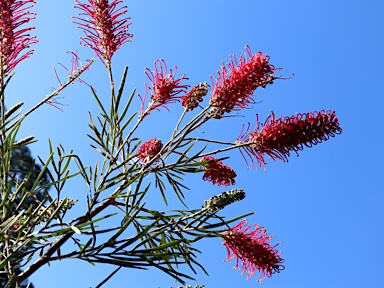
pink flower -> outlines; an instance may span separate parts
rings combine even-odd
[[[279,244],[272,246],[269,244],[273,237],[274,236],[268,236],[266,230],[258,225],[249,225],[246,220],[242,220],[239,224],[223,234],[222,240],[227,250],[228,254],[226,261],[233,259],[236,259],[236,264],[235,269],[239,269],[239,262],[241,262],[241,266],[242,274],[248,273],[247,280],[254,275],[256,271],[260,273],[260,278],[258,281],[260,282],[268,277],[272,277],[272,273],[283,271],[285,266],[281,265],[284,261],[280,256],[282,254],[275,249]],[[252,227],[254,230],[250,231]]]
[[[224,164],[220,161],[215,161],[214,157],[210,156],[204,156],[201,161],[211,161],[213,162],[209,162],[203,166],[204,171],[203,180],[212,182],[215,185],[219,186],[223,186],[234,185],[235,181],[236,173],[231,167]]]
[[[142,160],[140,161],[144,164],[148,163],[151,160],[159,153],[163,146],[161,140],[156,140],[158,139],[154,138],[147,141],[140,146],[136,153],[138,158]]]
[[[273,75],[276,70],[279,70],[269,63],[269,56],[258,52],[256,54],[252,54],[251,49],[246,45],[246,51],[249,56],[241,56],[238,62],[235,56],[231,56],[230,61],[226,66],[223,64],[219,72],[214,85],[210,100],[210,105],[214,107],[210,117],[220,119],[224,113],[228,113],[234,110],[238,110],[248,106],[250,104],[256,103],[251,97],[255,95],[254,90],[259,87],[265,87],[268,83],[272,83],[274,79]]]
[[[188,111],[192,111],[195,108],[199,106],[199,102],[203,102],[203,98],[208,92],[209,88],[209,84],[205,82],[206,83],[201,83],[193,87],[185,96],[181,97],[182,102],[182,106]]]
[[[118,5],[124,1],[118,0],[114,0],[110,1],[106,0],[88,0],[89,4],[82,4],[79,0],[75,0],[76,4],[74,7],[84,11],[78,15],[82,17],[72,17],[82,22],[73,22],[79,25],[79,28],[83,29],[86,36],[85,38],[81,38],[81,41],[84,46],[89,47],[94,50],[99,58],[104,62],[103,59],[109,63],[113,55],[121,46],[127,42],[130,42],[133,35],[128,33],[128,29],[131,24],[127,22],[131,19],[128,17],[123,17],[121,16],[127,13],[127,6],[122,6],[117,9]]]
[[[276,119],[274,113],[268,116],[266,121],[262,126],[258,121],[254,131],[248,131],[238,139],[238,144],[251,144],[241,148],[248,156],[256,158],[259,167],[266,163],[264,159],[264,153],[271,157],[272,159],[287,162],[292,151],[298,155],[298,151],[302,150],[306,147],[311,147],[329,139],[337,134],[341,134],[342,130],[339,125],[339,121],[336,117],[336,112],[322,110],[319,112],[315,111],[310,113],[297,114],[294,116]]]
[[[0,42],[1,72],[1,78],[5,77],[11,73],[18,63],[27,58],[33,53],[33,49],[20,56],[20,54],[24,49],[28,49],[31,45],[37,43],[36,37],[34,35],[33,37],[26,33],[27,32],[36,28],[34,27],[23,28],[21,30],[19,27],[33,19],[35,19],[35,14],[28,11],[28,9],[32,8],[35,3],[33,0],[0,0]]]
[[[154,62],[155,70],[154,72],[147,68],[145,72],[149,79],[151,83],[151,87],[146,86],[146,90],[145,94],[143,98],[140,97],[142,102],[141,115],[144,116],[148,115],[152,110],[157,109],[161,107],[165,107],[167,109],[166,105],[174,103],[180,98],[179,93],[185,93],[185,91],[190,85],[182,85],[181,82],[187,79],[185,74],[180,77],[181,78],[176,78],[177,67],[175,65],[175,70],[173,73],[172,69],[169,69],[169,73],[165,62],[163,59]],[[151,93],[150,102],[146,110],[144,112],[144,107],[146,96],[149,91]]]

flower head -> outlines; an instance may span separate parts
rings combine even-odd
[[[84,46],[89,47],[94,50],[99,58],[109,63],[113,55],[121,46],[127,42],[130,42],[133,35],[128,33],[128,29],[131,24],[127,22],[131,19],[127,17],[122,16],[127,13],[127,6],[118,7],[118,5],[124,1],[118,0],[88,0],[89,4],[84,4],[77,0],[75,7],[83,11],[83,12],[78,15],[81,17],[72,17],[74,18],[80,21],[80,22],[73,21],[80,26],[78,27],[82,29],[87,37],[81,38],[81,41]]]
[[[136,153],[138,158],[142,160],[140,161],[144,164],[148,163],[151,160],[159,153],[163,146],[161,140],[156,140],[158,139],[154,138],[147,141],[140,146]]]
[[[204,82],[197,85],[192,88],[185,96],[181,97],[182,106],[189,111],[191,111],[198,106],[199,106],[199,102],[203,102],[203,97],[207,94],[210,87],[208,83]]]
[[[210,161],[203,166],[204,171],[205,171],[203,175],[203,180],[212,182],[215,185],[219,186],[223,186],[234,185],[235,183],[235,178],[237,175],[236,173],[231,167],[224,164],[220,161],[215,161],[214,157],[210,156],[204,156],[201,161]]]
[[[33,19],[35,19],[35,14],[28,11],[28,9],[32,8],[35,3],[33,0],[0,0],[0,68],[1,78],[3,78],[10,74],[19,62],[29,57],[34,52],[31,50],[22,55],[19,54],[25,49],[29,49],[30,45],[37,43],[36,37],[26,33],[29,31],[35,29],[35,27],[24,28],[20,29],[19,27]]]
[[[250,144],[243,147],[243,151],[250,157],[254,156],[257,159],[259,168],[266,163],[264,159],[264,153],[271,157],[272,159],[287,162],[292,151],[298,155],[298,151],[303,150],[304,147],[311,147],[329,139],[337,134],[341,134],[342,130],[339,125],[339,121],[336,117],[336,112],[322,110],[319,112],[315,111],[310,113],[297,114],[293,116],[276,119],[273,111],[262,126],[258,121],[254,131],[248,131],[238,139],[238,144]]]
[[[277,69],[269,63],[269,56],[258,52],[253,55],[248,45],[246,49],[248,56],[241,56],[238,61],[235,56],[231,56],[230,61],[226,66],[223,64],[219,72],[214,85],[210,100],[210,105],[213,106],[210,117],[215,118],[221,118],[223,114],[246,107],[250,104],[256,103],[251,97],[255,95],[254,90],[259,87],[265,87],[268,83],[272,83],[274,78],[273,75]]]
[[[176,78],[177,67],[175,65],[175,70],[169,69],[169,74],[166,62],[162,59],[154,62],[155,70],[153,71],[147,68],[145,72],[149,79],[151,83],[151,87],[146,85],[146,91],[144,97],[145,98],[141,98],[142,104],[141,114],[143,117],[149,114],[151,110],[158,109],[163,106],[167,109],[166,105],[174,103],[182,96],[177,96],[181,93],[184,93],[189,86],[190,85],[182,85],[181,82],[188,79],[184,73],[180,78]],[[146,110],[144,112],[144,107],[146,96],[148,92],[151,93],[150,102]]]
[[[241,269],[243,274],[248,272],[248,279],[254,275],[257,270],[260,274],[259,283],[267,277],[271,277],[274,272],[279,272],[285,268],[282,264],[285,261],[279,256],[282,254],[275,249],[279,244],[272,246],[269,244],[273,237],[274,236],[268,236],[266,230],[258,225],[249,225],[246,220],[242,220],[239,224],[223,234],[222,240],[228,252],[227,261],[228,261],[234,258],[236,261],[235,269]],[[241,268],[239,268],[239,262],[241,262]],[[251,231],[252,227],[255,230]]]

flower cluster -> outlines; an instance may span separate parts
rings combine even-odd
[[[83,45],[94,50],[99,58],[103,61],[104,60],[108,63],[110,62],[113,55],[121,46],[127,42],[130,42],[133,35],[128,33],[128,29],[131,24],[127,22],[131,19],[128,17],[120,17],[127,13],[127,6],[122,6],[118,8],[118,4],[124,2],[120,0],[114,0],[110,1],[106,0],[88,0],[89,4],[84,4],[77,0],[76,1],[75,9],[76,7],[84,12],[78,15],[82,17],[73,17],[81,22],[74,21],[74,23],[79,25],[79,28],[83,29],[86,37],[81,39]]]
[[[195,108],[199,106],[199,102],[203,102],[203,97],[207,94],[210,87],[208,83],[204,82],[197,85],[192,88],[185,96],[181,97],[181,101],[182,105],[187,111],[191,111]]]
[[[272,246],[268,243],[272,240],[272,236],[268,236],[266,230],[258,225],[249,225],[246,220],[242,220],[239,224],[223,234],[222,240],[228,252],[227,261],[228,261],[234,258],[236,261],[235,269],[239,269],[239,262],[241,262],[241,266],[242,274],[248,273],[248,279],[254,275],[257,270],[260,274],[259,283],[267,277],[271,277],[274,272],[279,272],[285,268],[282,264],[285,261],[279,256],[282,254],[275,249],[278,244]],[[250,231],[252,227],[254,230]]]
[[[24,28],[17,30],[20,26],[29,22],[30,20],[35,19],[35,14],[28,11],[28,9],[32,8],[36,1],[30,0],[0,0],[0,48],[1,78],[3,78],[10,74],[19,62],[29,57],[33,53],[33,49],[20,56],[20,54],[24,49],[28,49],[31,45],[37,43],[36,37],[34,35],[33,37],[26,33],[27,32],[36,28],[34,27]],[[30,6],[24,7],[29,4]]]
[[[182,85],[181,82],[188,79],[184,73],[180,78],[176,78],[177,66],[174,71],[170,68],[168,74],[168,69],[165,61],[162,59],[154,62],[155,70],[153,71],[147,68],[145,72],[149,79],[151,83],[151,87],[146,85],[146,90],[144,98],[141,98],[142,105],[141,112],[142,117],[148,115],[151,111],[160,107],[164,107],[167,109],[166,105],[169,104],[175,103],[180,96],[177,96],[181,93],[185,93],[186,89],[189,88],[189,85]],[[151,93],[150,102],[145,112],[144,113],[144,108],[147,92]]]
[[[276,119],[273,111],[262,126],[257,120],[255,131],[248,131],[237,140],[238,144],[250,144],[242,147],[245,154],[252,158],[252,156],[256,158],[259,167],[266,163],[264,157],[264,153],[275,160],[287,161],[291,151],[295,152],[298,156],[298,151],[303,150],[304,147],[311,147],[329,139],[329,138],[342,133],[338,120],[335,112],[323,110],[319,112],[315,111],[310,113],[297,114],[293,116],[283,118],[281,117]]]
[[[223,114],[246,107],[256,102],[251,97],[255,95],[254,90],[259,87],[264,87],[274,79],[273,74],[277,69],[269,63],[269,56],[258,52],[253,55],[248,45],[246,49],[248,56],[241,56],[237,62],[236,56],[231,56],[230,61],[226,66],[223,64],[217,76],[216,82],[213,86],[213,89],[210,100],[210,104],[213,108],[210,114],[210,117],[220,119]]]
[[[215,185],[219,186],[223,186],[234,185],[235,183],[235,178],[237,175],[236,173],[231,167],[224,164],[220,161],[215,161],[214,157],[210,156],[204,156],[201,161],[211,161],[203,165],[204,172],[203,176],[203,180],[212,182]]]
[[[147,141],[140,146],[136,153],[137,157],[142,160],[140,161],[144,164],[148,163],[151,160],[159,153],[163,146],[162,141],[155,138],[154,138]]]

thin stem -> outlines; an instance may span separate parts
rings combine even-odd
[[[176,137],[178,137],[184,130],[198,119],[208,111],[208,110],[212,107],[208,106],[205,108],[191,120],[181,129],[179,131],[175,136]],[[192,131],[199,127],[209,119],[210,118],[206,118],[196,126],[195,126],[188,130],[191,131]]]
[[[200,138],[185,138],[182,140],[189,141],[187,140],[192,140],[206,142],[218,144],[225,145],[231,145],[235,144],[232,142],[228,142],[215,140]]]
[[[172,139],[174,139],[178,129],[187,111],[187,108],[185,108],[183,112],[176,125],[171,137],[170,141],[172,141]],[[167,152],[167,155],[170,151],[171,146],[169,146],[169,148]]]
[[[7,164],[5,159],[7,159],[6,155],[8,147],[4,141],[6,138],[5,115],[5,104],[4,75],[4,71],[3,66],[4,68],[3,58],[1,54],[0,57],[0,91],[2,91],[0,99],[1,103],[0,105],[1,113],[1,133],[0,137],[1,145],[1,168],[2,172],[1,183],[1,199],[5,199],[7,191],[7,181],[8,173]],[[7,264],[6,272],[9,280],[14,276],[12,261],[11,259]],[[4,244],[4,249],[5,253],[4,258],[8,258],[8,256],[12,253],[11,249],[11,245],[7,239]],[[1,219],[4,220],[8,213],[8,205],[4,205],[2,212]],[[11,281],[14,282],[14,280]]]
[[[88,69],[91,64],[94,63],[95,59],[93,59],[89,61],[86,66],[85,66],[79,71],[72,76],[74,77],[69,77],[69,80],[65,83],[59,88],[49,95],[43,100],[38,103],[30,109],[14,123],[7,129],[9,129],[17,125],[20,121],[33,112],[38,108],[57,95],[68,86],[76,81],[84,71]]]
[[[119,147],[116,152],[114,157],[113,158],[113,162],[117,161],[117,159],[121,150],[123,149],[124,145],[128,143],[128,141],[134,132],[138,127],[142,121],[143,120],[142,116],[141,118],[139,118],[135,125],[131,130]]]
[[[221,149],[218,149],[211,152],[205,153],[199,156],[203,157],[206,156],[213,155],[228,151],[235,149],[252,145],[254,145],[254,143],[248,142],[247,143],[237,144],[236,144],[232,146]]]

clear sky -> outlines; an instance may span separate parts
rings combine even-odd
[[[287,269],[262,282],[263,288],[291,287],[334,288],[381,287],[383,263],[382,258],[384,183],[383,155],[379,149],[384,140],[383,126],[381,122],[384,93],[382,78],[384,42],[384,2],[377,0],[363,1],[359,0],[341,1],[322,0],[272,1],[250,0],[226,1],[174,1],[125,1],[132,21],[130,32],[134,34],[133,42],[125,45],[113,58],[114,75],[119,79],[125,65],[129,65],[126,98],[134,87],[143,95],[146,78],[143,72],[146,67],[152,68],[155,59],[164,58],[169,66],[177,65],[180,73],[187,73],[191,85],[210,80],[209,76],[216,74],[222,61],[228,61],[230,54],[240,55],[247,43],[254,52],[261,51],[271,56],[271,64],[284,69],[280,72],[286,77],[294,76],[291,80],[277,81],[266,89],[258,91],[256,100],[262,102],[241,113],[242,117],[221,120],[201,133],[220,139],[235,139],[240,132],[242,123],[254,123],[257,112],[263,120],[271,109],[278,115],[289,115],[323,109],[336,111],[344,133],[329,141],[301,152],[299,157],[292,155],[288,163],[274,163],[270,159],[266,170],[247,169],[240,153],[230,153],[228,162],[238,173],[236,188],[245,188],[247,199],[224,210],[225,215],[233,216],[250,211],[257,212],[247,221],[265,226],[269,234],[275,234],[274,243],[281,241],[280,249]],[[59,61],[69,66],[70,59],[65,51],[78,49],[80,57],[85,61],[93,56],[93,51],[79,46],[79,38],[82,34],[71,21],[71,16],[79,13],[73,9],[74,1],[60,0],[39,0],[36,5],[37,19],[34,23],[39,43],[34,46],[35,54],[18,66],[8,94],[8,107],[20,101],[25,101],[24,111],[59,86],[51,66]],[[73,148],[89,166],[97,160],[89,145],[88,111],[97,112],[97,108],[87,86],[76,84],[62,93],[63,112],[48,105],[28,117],[20,133],[20,138],[33,134],[40,141],[30,147],[33,154],[46,158],[48,154],[48,137],[56,145],[61,144],[69,150]],[[79,260],[65,260],[43,268],[30,279],[37,288],[94,287],[113,269],[99,264],[96,268]],[[195,284],[204,284],[206,288],[229,287],[258,287],[257,276],[248,280],[233,268],[235,262],[223,262],[227,252],[218,238],[197,244],[202,252],[200,259],[209,273],[209,278],[200,270]],[[142,287],[149,288],[177,286],[171,278],[157,271],[122,270],[104,287]],[[170,111],[150,114],[153,119],[140,134],[144,138],[161,137],[172,125],[181,110],[175,106]],[[199,207],[203,200],[224,191],[205,182],[185,180],[192,189],[186,196],[192,207]],[[108,98],[108,75],[100,63],[96,63],[83,79],[95,85],[96,91]],[[83,205],[87,189],[80,179],[68,184],[67,195],[78,200]],[[139,100],[133,107],[139,107]]]

